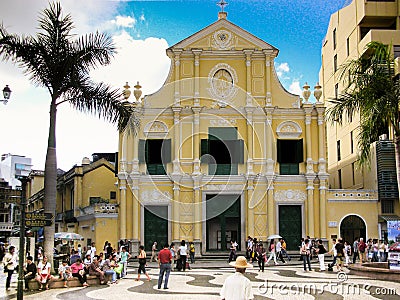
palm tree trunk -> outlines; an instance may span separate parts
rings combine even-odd
[[[44,208],[45,212],[55,215],[56,203],[56,194],[57,172],[56,144],[56,115],[57,109],[54,101],[51,102],[50,109],[50,121],[48,141],[48,145],[45,164],[45,176],[44,183],[45,189]],[[48,258],[48,261],[52,264],[52,268],[54,268],[53,255],[54,241],[55,227],[54,223],[50,226],[46,226],[44,232],[44,250],[45,254]]]
[[[400,193],[400,136],[395,136],[394,139],[395,153],[396,167],[397,181],[399,195]]]

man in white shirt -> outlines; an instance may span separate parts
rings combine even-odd
[[[228,263],[236,269],[235,273],[227,278],[226,279],[221,290],[220,295],[222,300],[249,300],[254,298],[252,291],[251,284],[250,280],[244,276],[246,268],[250,268],[254,265],[248,264],[245,256],[238,256],[235,262]]]

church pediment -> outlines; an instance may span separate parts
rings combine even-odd
[[[170,47],[169,49],[180,49],[187,50],[192,49],[215,50],[240,50],[247,49],[268,50],[275,54],[272,56],[277,56],[279,50],[267,43],[257,37],[225,19],[219,19],[219,20],[210,25],[187,38]]]

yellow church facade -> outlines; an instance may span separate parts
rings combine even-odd
[[[328,238],[327,207],[327,180],[324,106],[320,99],[320,86],[315,87],[316,101],[311,102],[309,86],[305,86],[304,99],[290,93],[283,88],[275,72],[274,60],[278,53],[277,49],[227,20],[226,12],[220,12],[217,21],[168,49],[167,54],[171,60],[171,68],[166,82],[156,93],[143,97],[142,101],[128,104],[134,106],[141,122],[136,134],[120,133],[118,182],[119,190],[119,233],[121,239],[131,240],[135,249],[143,243],[148,251],[154,241],[161,243],[184,240],[194,242],[197,254],[221,250],[226,251],[231,240],[237,241],[241,250],[245,250],[245,238],[252,236],[265,241],[269,235],[278,233],[286,238],[289,248],[295,251],[301,237],[306,236]],[[134,92],[139,99],[139,84]]]

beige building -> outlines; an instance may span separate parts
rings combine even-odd
[[[237,240],[240,250],[245,250],[245,239],[249,235],[265,241],[268,235],[279,233],[286,238],[289,249],[296,250],[301,237],[306,235],[327,238],[327,184],[324,112],[324,104],[319,101],[320,87],[316,87],[317,101],[311,101],[308,85],[303,99],[286,91],[279,81],[274,68],[274,60],[278,54],[278,49],[227,20],[227,13],[220,12],[217,21],[167,49],[167,54],[171,60],[170,71],[165,83],[156,93],[127,104],[134,106],[142,121],[137,135],[121,134],[119,145],[119,238],[132,240],[135,249],[143,243],[148,251],[153,242],[162,243],[183,240],[195,242],[197,254],[215,251],[226,251],[231,240]],[[135,85],[135,98],[140,99],[140,85]],[[125,90],[125,94],[128,98],[131,91]]]
[[[377,196],[373,202],[366,203],[354,201],[347,197],[343,199],[342,208],[353,206],[353,220],[365,227],[367,237],[376,238],[385,237],[386,231],[386,220],[397,219],[400,212],[393,152],[394,147],[390,140],[392,136],[387,129],[383,129],[380,140],[373,144],[371,169],[357,166],[357,128],[359,124],[359,115],[351,119],[345,118],[341,126],[336,122],[332,124],[327,124],[327,135],[329,187],[333,189],[345,189],[355,195],[362,189],[377,191]],[[379,41],[392,46],[395,57],[400,56],[400,43],[399,16],[400,2],[396,0],[386,1],[353,0],[349,5],[332,14],[322,49],[322,67],[320,73],[320,81],[324,88],[322,97],[326,100],[337,97],[343,90],[346,82],[341,79],[340,66],[351,60],[367,54],[364,50],[370,41]]]

